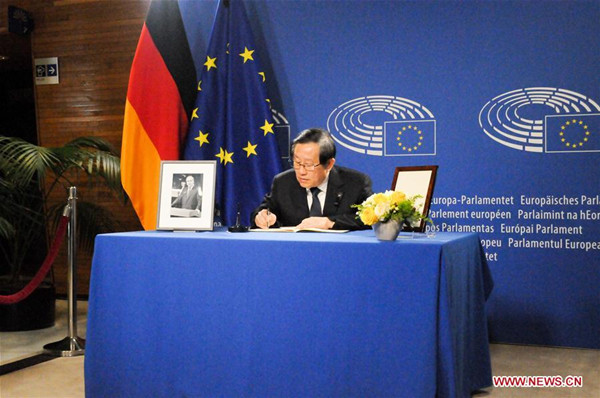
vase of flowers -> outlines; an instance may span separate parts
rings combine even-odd
[[[353,207],[358,208],[357,216],[364,224],[372,226],[376,236],[380,240],[395,240],[404,224],[409,226],[414,222],[423,219],[423,215],[416,209],[415,202],[420,196],[408,197],[402,191],[388,191],[380,193],[376,193],[370,196],[362,203]]]
[[[401,224],[394,220],[390,220],[386,222],[378,222],[372,225],[375,235],[379,240],[387,241],[396,240],[402,228]]]

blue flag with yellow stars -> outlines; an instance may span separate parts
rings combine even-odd
[[[243,2],[238,0],[219,3],[203,69],[198,84],[198,93],[185,143],[184,156],[185,160],[217,160],[216,204],[226,225],[235,224],[238,208],[242,223],[248,226],[251,211],[259,205],[265,193],[269,191],[272,179],[281,169],[281,159],[274,130],[274,124],[266,92],[266,75],[259,65],[258,55]]]
[[[435,136],[436,130],[436,125],[434,120],[403,120],[399,121],[384,122],[385,146],[385,156],[403,155],[405,156],[432,155],[436,154]]]
[[[546,141],[546,152],[600,152],[600,114],[596,113],[580,114],[550,115],[545,117]]]

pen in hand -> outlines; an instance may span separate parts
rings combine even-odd
[[[269,229],[270,228],[269,223],[270,212],[269,208],[266,209],[267,221],[267,229]]]

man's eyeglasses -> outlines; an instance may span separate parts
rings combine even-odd
[[[300,170],[298,169],[303,168],[308,172],[311,172],[315,170],[315,168],[322,164],[303,164],[295,160],[291,159],[290,158],[289,162],[292,167],[296,170]]]

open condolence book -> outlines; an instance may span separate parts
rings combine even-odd
[[[253,228],[248,231],[253,232],[313,232],[334,233],[344,233],[350,230],[335,230],[331,229],[309,228],[287,227],[281,227],[279,228],[271,228],[267,229]]]

